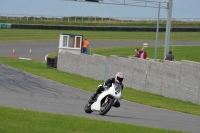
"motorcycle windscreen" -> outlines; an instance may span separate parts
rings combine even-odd
[[[114,83],[114,87],[116,92],[118,93],[122,91],[122,88],[120,84],[116,83]]]

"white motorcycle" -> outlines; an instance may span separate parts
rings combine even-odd
[[[99,111],[100,116],[101,115],[105,115],[117,101],[121,100],[122,92],[122,88],[120,84],[118,83],[112,83],[112,86],[110,88],[106,88],[105,91],[104,91],[100,94],[98,96],[95,100],[95,102],[91,104],[88,102],[85,106],[85,112],[88,113],[92,113],[94,111]]]

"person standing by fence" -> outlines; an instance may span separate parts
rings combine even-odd
[[[139,51],[140,55],[140,58],[145,59],[147,58],[147,53],[144,48],[144,47]]]
[[[134,57],[140,58],[140,56],[139,49],[137,48],[135,49],[135,53]]]
[[[89,42],[86,38],[83,42],[82,48],[83,46],[83,52],[84,54],[88,54],[88,50]]]
[[[174,61],[175,61],[174,54],[173,56],[172,51],[168,51],[170,52],[165,56],[165,60]]]

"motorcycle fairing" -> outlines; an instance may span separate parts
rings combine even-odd
[[[114,104],[117,100],[118,99],[122,98],[121,97],[121,91],[117,92],[115,90],[115,86],[113,83],[112,85],[109,89],[104,91],[99,95],[97,99],[91,106],[91,110],[95,111],[99,111],[101,106],[100,107],[101,101],[102,99],[109,95],[114,96],[112,97],[116,98]]]

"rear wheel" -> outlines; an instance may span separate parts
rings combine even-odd
[[[86,113],[92,113],[93,111],[91,109],[91,105],[88,103],[86,104],[84,109]]]
[[[112,99],[108,99],[108,100],[105,104],[104,101],[101,105],[99,113],[100,115],[104,115],[109,111],[112,106],[114,102],[114,100]]]

